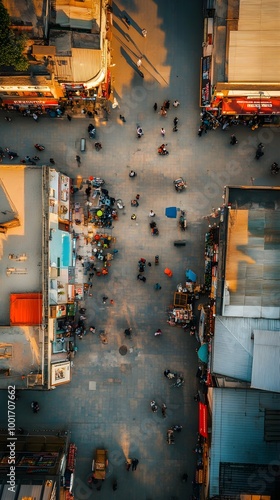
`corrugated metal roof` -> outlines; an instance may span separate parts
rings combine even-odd
[[[271,409],[280,410],[280,394],[268,393],[256,390],[228,389],[213,389],[213,408],[210,471],[210,496],[219,495],[219,468],[221,462],[245,464],[268,464],[275,460],[279,463],[279,448],[277,442],[269,443],[264,440],[265,409]]]
[[[274,63],[280,58],[280,34],[279,30],[280,18],[280,5],[278,0],[240,0],[238,30],[230,32],[228,67],[228,81],[255,82],[280,82],[280,66]]]
[[[213,342],[212,357],[212,373],[219,374],[228,377],[249,382],[251,381],[254,346],[253,341],[251,337],[254,330],[265,330],[269,332],[278,332],[280,329],[280,320],[260,318],[244,318],[226,317],[217,316],[215,322],[215,333]]]
[[[230,303],[224,307],[224,315],[236,316],[280,318],[280,314],[278,293],[280,289],[280,211],[262,208],[261,202],[252,204],[250,208],[232,209],[229,215],[229,219],[227,239],[227,249],[225,279],[229,292]]]
[[[253,360],[252,373],[251,386],[258,389],[275,392],[280,392],[280,331],[266,331],[254,330],[254,341]]]
[[[91,79],[95,77],[100,71],[102,67],[102,51],[100,50],[81,49],[73,48],[72,51],[73,56],[72,61],[73,82],[86,82]]]

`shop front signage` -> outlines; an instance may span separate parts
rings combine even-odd
[[[200,102],[200,107],[209,106],[211,102],[211,56],[206,56],[201,58],[201,81]]]
[[[46,100],[41,98],[35,99],[34,98],[30,99],[25,99],[27,98],[21,99],[14,99],[2,97],[4,104],[13,105],[20,105],[18,106],[25,105],[34,105],[39,106],[37,105],[44,106],[58,106],[58,100],[54,99],[46,99]]]
[[[222,114],[227,115],[234,115],[238,114],[243,115],[280,115],[280,98],[272,98],[262,97],[260,94],[260,97],[253,98],[241,97],[236,97],[232,98],[226,97],[223,99],[222,108]]]
[[[199,434],[204,437],[207,438],[208,436],[208,414],[207,405],[200,403],[199,404]]]

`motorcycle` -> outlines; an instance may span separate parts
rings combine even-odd
[[[167,149],[166,148],[167,145],[163,144],[158,148],[158,154],[161,155],[168,155],[169,153]]]
[[[140,139],[144,133],[141,127],[139,127],[141,126],[137,124],[137,138],[138,138]]]
[[[159,231],[157,227],[157,224],[155,222],[151,222],[150,225],[151,230],[151,234],[154,236],[158,236],[159,235]]]
[[[176,191],[179,192],[180,192],[187,188],[187,184],[186,183],[182,177],[179,178],[173,181],[174,186]]]
[[[157,254],[155,257],[155,263],[154,261],[155,265],[159,265],[159,257]]]
[[[39,144],[35,144],[34,147],[39,151],[44,151],[45,149],[45,147],[44,146]]]
[[[94,187],[100,187],[105,184],[105,181],[101,178],[97,177],[93,177],[91,180],[91,185]]]
[[[176,432],[181,432],[182,428],[183,428],[182,425],[177,424],[177,425],[172,426],[171,429]]]
[[[182,231],[185,231],[187,227],[187,225],[186,212],[183,210],[181,210],[181,212],[179,220],[179,226]]]
[[[168,429],[167,434],[167,438],[166,436],[167,442],[169,445],[174,444],[175,440],[174,442],[174,431],[172,429]]]
[[[93,124],[89,124],[88,128],[89,138],[90,138],[94,139],[96,136],[96,129],[94,125]]]
[[[182,374],[178,375],[175,383],[171,385],[173,386],[170,387],[181,387],[184,383],[184,379],[182,375],[180,375]]]
[[[278,174],[280,169],[279,168],[278,164],[276,162],[273,162],[272,166],[271,164],[271,173],[272,175],[276,175]]]
[[[10,160],[13,160],[14,158],[18,158],[18,154],[16,152],[12,152],[9,148],[5,148],[5,152],[7,153]]]
[[[121,199],[117,199],[116,202],[117,208],[120,210],[124,209],[125,206],[122,200]]]
[[[172,379],[177,378],[177,373],[173,372],[172,372],[168,369],[167,368],[164,372],[164,376],[169,379],[171,380]]]
[[[264,154],[264,147],[262,143],[259,143],[259,146],[258,144],[255,157],[257,160],[260,159]]]
[[[158,406],[157,406],[155,401],[154,400],[150,402],[150,405],[153,413],[156,413],[158,410]]]

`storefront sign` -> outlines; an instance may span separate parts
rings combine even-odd
[[[210,105],[211,99],[211,56],[201,57],[201,84],[200,101],[200,105],[201,107],[208,106]]]
[[[208,437],[208,416],[207,405],[200,403],[199,404],[199,433],[204,437]]]
[[[58,100],[54,99],[41,99],[43,98],[34,99],[34,97],[30,99],[26,98],[20,99],[18,98],[14,99],[2,97],[3,103],[6,105],[17,105],[21,106],[22,105],[26,106],[26,105],[47,106],[58,106]]]
[[[260,97],[253,98],[241,97],[231,98],[227,97],[223,99],[222,110],[222,114],[227,115],[234,115],[238,114],[243,115],[280,115],[280,98],[272,98],[262,97],[260,94]]]
[[[68,361],[66,362],[60,363],[56,363],[51,365],[51,385],[54,386],[59,385],[70,382],[71,378],[70,362]]]

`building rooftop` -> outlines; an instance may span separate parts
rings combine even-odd
[[[230,31],[228,59],[228,81],[249,82],[280,82],[280,66],[274,63],[280,58],[280,34],[279,30],[280,18],[280,6],[278,0],[239,0],[239,18],[237,30]]]
[[[258,471],[262,470],[264,475],[271,463],[279,463],[279,431],[280,395],[256,390],[232,389],[213,389],[213,407],[210,473],[210,489],[209,496],[219,495],[228,495],[244,493],[244,486],[250,486],[250,493],[260,493],[259,489],[260,485],[258,480],[248,482],[250,477],[258,477]],[[271,481],[263,481],[262,494],[276,493],[280,491],[279,475],[273,477]],[[278,431],[275,433],[275,423]]]
[[[243,188],[228,187],[228,203],[231,207],[228,216],[226,241],[225,284],[223,308],[223,316],[250,317],[259,317],[279,319],[280,315],[279,299],[280,279],[280,188]]]
[[[212,373],[240,381],[248,382],[252,387],[269,391],[280,392],[279,362],[274,363],[273,359],[279,355],[280,337],[280,320],[273,320],[262,318],[245,318],[225,317],[217,316],[215,320],[215,334],[213,340],[213,345],[211,361],[212,365],[211,369]]]

